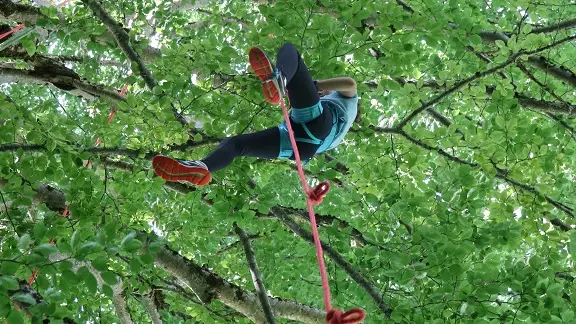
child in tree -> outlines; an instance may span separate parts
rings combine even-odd
[[[256,47],[252,48],[249,53],[250,65],[262,83],[265,99],[272,104],[278,104],[287,93],[291,106],[290,119],[302,161],[310,160],[314,155],[333,148],[341,142],[356,118],[358,97],[356,83],[352,78],[344,77],[315,81],[311,76],[297,49],[288,42],[277,52],[276,67],[264,51]],[[197,161],[178,160],[165,156],[157,156],[153,158],[154,172],[167,181],[184,181],[200,186],[208,184],[211,178],[211,173],[227,167],[236,157],[245,156],[269,159],[284,158],[294,160],[294,155],[285,121],[278,126],[254,133],[225,138],[216,149],[204,159]]]

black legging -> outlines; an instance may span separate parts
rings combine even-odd
[[[243,156],[271,159],[277,159],[280,149],[280,132],[277,126],[258,132],[230,137],[223,140],[220,144],[209,156],[202,160],[208,167],[211,173],[229,166],[236,157]],[[319,102],[318,92],[311,76],[297,49],[292,44],[288,43],[281,47],[277,54],[276,66],[286,78],[289,99],[293,109],[297,109],[311,107]],[[328,136],[332,126],[332,114],[328,109],[324,109],[323,114],[305,124],[314,136],[322,140]],[[302,160],[307,160],[313,157],[320,145],[297,142],[297,146]],[[308,137],[301,124],[296,123],[290,118],[295,137]],[[289,158],[294,160],[294,154]]]

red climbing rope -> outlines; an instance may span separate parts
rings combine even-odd
[[[0,34],[0,40],[1,40],[13,33],[14,33],[19,30],[23,29],[25,26],[24,24],[20,24],[9,31],[2,34]]]
[[[298,149],[288,113],[284,100],[282,98],[281,105],[286,122],[290,139],[293,149],[297,166],[298,172],[302,185],[307,196],[307,204],[309,216],[311,223],[312,230],[316,252],[321,278],[323,290],[325,310],[327,311],[326,320],[328,324],[354,324],[359,323],[365,319],[365,312],[361,309],[356,308],[344,313],[337,309],[333,309],[331,303],[330,291],[325,264],[314,211],[313,205],[318,205],[322,202],[323,198],[328,192],[330,188],[330,184],[326,181],[319,184],[312,190],[308,187]]]

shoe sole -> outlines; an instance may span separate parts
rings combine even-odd
[[[252,68],[254,72],[262,82],[263,94],[268,103],[275,104],[280,104],[281,97],[278,90],[272,81],[266,82],[269,78],[274,72],[273,66],[269,58],[264,51],[257,47],[253,47],[249,53],[249,61]]]
[[[166,180],[175,182],[182,181],[188,182],[198,186],[203,186],[209,183],[211,179],[210,171],[200,167],[192,167],[184,165],[173,159],[165,156],[155,156],[152,161],[153,168],[156,174]]]

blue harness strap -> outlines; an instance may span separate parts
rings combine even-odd
[[[309,138],[299,137],[301,138],[296,138],[296,141],[316,145],[321,145],[315,153],[320,153],[324,151],[331,145],[335,138],[338,131],[338,118],[333,111],[332,126],[331,131],[325,139],[321,140],[312,134],[306,124],[301,124],[304,130]],[[280,130],[281,134],[280,152],[279,153],[278,158],[284,158],[289,159],[293,153],[293,149],[289,140],[287,127],[285,123],[283,123],[278,126]]]

